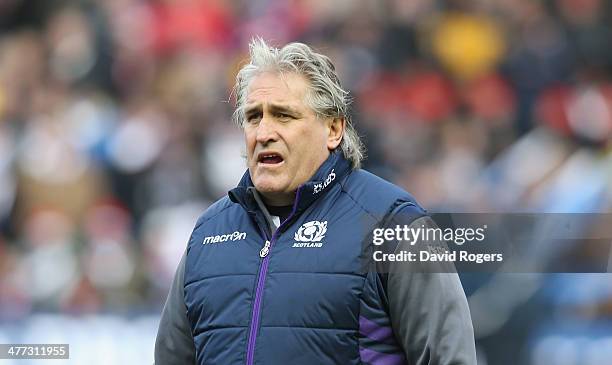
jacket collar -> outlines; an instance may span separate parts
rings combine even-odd
[[[313,175],[310,180],[298,187],[293,206],[293,216],[298,215],[311,205],[314,201],[322,197],[329,191],[351,171],[351,165],[349,161],[345,159],[341,151],[337,150],[332,153]],[[254,187],[249,171],[247,170],[241,180],[237,187],[227,192],[232,201],[239,204],[250,213],[254,213],[260,210],[254,197],[252,191]]]

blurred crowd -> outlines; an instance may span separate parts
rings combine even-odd
[[[332,58],[345,87],[351,91],[353,119],[369,150],[365,168],[406,187],[429,210],[467,212],[609,212],[612,204],[612,4],[603,0],[389,0],[379,1],[357,0],[232,1],[210,0],[0,0],[0,321],[10,321],[47,311],[71,314],[159,312],[178,261],[198,214],[236,184],[245,169],[241,131],[229,122],[233,104],[231,90],[236,72],[246,58],[248,40],[257,34],[277,45],[292,41],[304,41]],[[597,310],[590,318],[612,317],[612,294],[597,297]],[[606,276],[592,279],[611,294],[611,280]],[[481,330],[482,337],[495,331]]]

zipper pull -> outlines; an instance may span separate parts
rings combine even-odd
[[[261,258],[265,258],[268,255],[270,246],[270,241],[267,240],[265,243],[264,247],[260,250],[260,256]]]

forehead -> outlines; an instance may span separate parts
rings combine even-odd
[[[303,103],[309,84],[304,76],[294,73],[280,73],[264,72],[254,77],[250,82],[247,88],[247,95],[246,104],[255,104],[271,102],[276,103],[288,103],[290,104]]]

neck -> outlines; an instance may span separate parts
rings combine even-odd
[[[294,201],[295,197],[295,192],[289,193],[278,193],[260,192],[258,191],[262,198],[265,204],[269,206],[283,206],[292,205]]]

